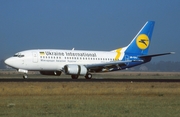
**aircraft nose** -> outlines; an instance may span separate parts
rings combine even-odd
[[[9,66],[11,66],[13,62],[11,58],[9,58],[5,60],[4,63]]]

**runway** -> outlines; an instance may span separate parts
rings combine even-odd
[[[63,78],[57,79],[59,78],[31,78],[27,79],[17,78],[2,78],[1,77],[0,82],[180,82],[180,79],[144,79],[146,78],[142,79],[143,78],[139,79],[125,79],[127,78],[115,79],[110,78],[102,79],[75,79]]]

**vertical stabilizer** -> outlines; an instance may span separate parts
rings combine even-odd
[[[150,45],[152,35],[155,22],[153,21],[147,21],[145,24],[137,34],[131,42],[126,48],[125,53],[128,54],[135,54],[142,55],[146,55],[148,54],[148,50]]]

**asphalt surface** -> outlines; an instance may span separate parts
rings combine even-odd
[[[180,82],[180,79],[144,79],[146,78],[142,79],[143,78],[139,79],[124,79],[126,78],[122,79],[123,78],[119,79],[111,79],[113,78],[106,79],[108,78],[104,79],[74,79],[66,78],[62,79],[64,78],[59,79],[55,78],[31,78],[27,79],[17,78],[2,78],[1,77],[0,82]]]

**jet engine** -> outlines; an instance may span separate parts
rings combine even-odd
[[[87,68],[85,66],[81,65],[75,65],[71,64],[73,65],[65,65],[64,68],[64,72],[69,75],[86,75],[87,73]]]
[[[61,71],[40,71],[40,74],[45,75],[49,75],[60,76],[61,75]]]

